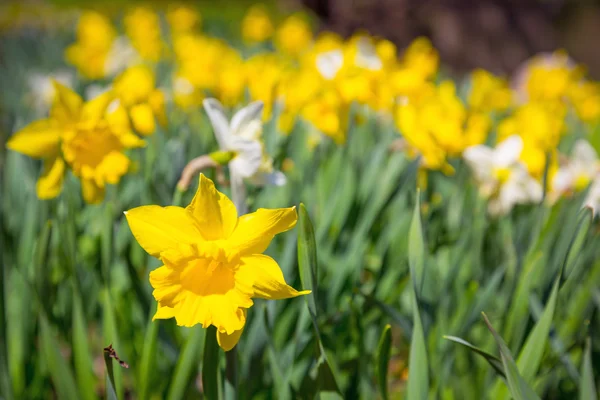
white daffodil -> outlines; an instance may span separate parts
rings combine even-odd
[[[316,67],[322,77],[328,80],[331,80],[335,78],[342,67],[344,62],[344,57],[343,53],[341,49],[335,49],[329,51],[323,52],[317,55],[315,63],[316,63]]]
[[[472,170],[477,181],[482,195],[489,199],[488,209],[492,215],[502,215],[507,213],[517,204],[524,204],[542,201],[542,188],[539,182],[530,176],[525,166],[519,160],[523,145],[522,139],[518,136],[512,136],[493,148],[483,145],[478,145],[467,148],[462,155]]]
[[[592,182],[585,200],[584,201],[584,206],[592,209],[593,215],[599,214],[600,208],[600,177],[596,177],[596,179]]]
[[[105,62],[105,71],[108,76],[114,76],[116,75],[130,66],[140,62],[140,57],[127,38],[123,36],[119,36],[114,40]]]
[[[364,36],[362,36],[356,41],[357,51],[355,59],[355,64],[359,67],[364,68],[368,70],[375,71],[381,70],[383,64],[379,56],[378,56],[376,48],[371,38]]]
[[[229,164],[232,181],[237,177],[244,178],[256,185],[282,185],[286,183],[285,175],[279,171],[274,170],[271,159],[264,151],[264,147],[261,139],[262,133],[262,119],[263,103],[259,101],[252,103],[235,113],[229,124],[223,106],[215,99],[206,99],[202,102],[213,127],[214,132],[221,151],[233,153]]]
[[[68,87],[73,87],[75,79],[74,75],[72,72],[65,70],[61,70],[50,74],[34,73],[30,74],[27,79],[28,84],[31,94],[31,100],[36,110],[43,113],[47,112],[50,105],[54,101],[55,89],[52,82],[56,81]]]
[[[571,158],[565,164],[559,168],[554,177],[552,183],[552,191],[559,196],[568,193],[581,191],[587,188],[590,183],[597,177],[600,170],[600,162],[596,153],[592,146],[586,140],[578,140],[574,146]]]

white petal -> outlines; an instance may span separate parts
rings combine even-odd
[[[365,37],[360,37],[357,42],[357,54],[355,60],[356,65],[363,68],[371,70],[380,70],[382,67],[382,62],[376,53],[376,49],[372,42],[369,38]]]
[[[552,190],[561,193],[571,189],[573,185],[574,181],[574,177],[571,170],[568,168],[560,168],[556,173],[552,181]]]
[[[463,153],[463,157],[467,163],[474,172],[476,178],[481,181],[486,181],[492,178],[493,166],[493,150],[487,146],[481,145],[468,147]]]
[[[239,216],[245,215],[248,211],[246,189],[243,177],[238,174],[233,167],[230,171],[230,176],[232,196],[232,200],[237,210]]]
[[[493,161],[495,166],[502,167],[507,167],[514,163],[518,161],[523,148],[523,142],[521,138],[517,135],[513,135],[497,145],[494,152]]]
[[[231,121],[231,135],[254,140],[259,139],[259,138],[262,133],[262,123],[263,101],[256,101],[238,111],[233,117]]]
[[[316,58],[316,66],[318,71],[324,78],[329,80],[333,79],[341,68],[343,64],[343,53],[339,48],[334,50],[330,51],[319,54]]]
[[[229,124],[225,114],[225,112],[221,104],[218,100],[211,98],[202,100],[206,112],[212,125],[215,136],[221,150],[228,151],[233,149],[230,148],[231,142],[231,136]]]
[[[262,145],[257,141],[242,139],[237,139],[231,142],[231,150],[237,152],[237,154],[229,164],[232,171],[242,177],[247,178],[251,177],[257,172],[261,165],[262,159]]]
[[[251,181],[254,185],[259,186],[265,186],[269,185],[276,186],[282,186],[287,183],[287,179],[285,175],[280,171],[274,171],[269,173],[258,171],[258,173],[253,176]]]

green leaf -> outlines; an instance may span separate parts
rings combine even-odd
[[[507,346],[503,340],[493,327],[484,312],[482,314],[488,328],[492,334],[495,340],[500,352],[502,362],[506,377],[506,381],[512,396],[516,400],[537,400],[540,398],[525,381],[521,375]]]
[[[388,370],[388,366],[390,358],[391,346],[391,327],[388,323],[382,331],[377,350],[377,365],[376,363],[379,388],[383,399],[388,400],[387,380]]]
[[[117,400],[118,398],[115,389],[115,383],[113,363],[113,360],[105,350],[104,354],[104,358],[106,370],[105,378],[105,382],[106,400]]]
[[[309,215],[303,203],[299,205],[299,226],[298,249],[298,261],[301,281],[303,289],[313,291],[308,295],[303,296],[307,302],[310,312],[314,319],[317,315],[316,301],[318,284],[318,264],[314,229]]]
[[[138,386],[136,389],[137,394],[140,399],[144,399],[149,398],[150,389],[151,373],[155,370],[156,366],[157,336],[158,338],[159,323],[152,320],[152,316],[151,315],[149,321],[147,324],[141,358],[139,364],[139,381]]]
[[[104,297],[103,312],[103,329],[104,343],[106,346],[111,345],[117,349],[121,349],[116,324],[116,319],[109,291],[104,288],[103,299]],[[117,368],[114,372],[113,386],[119,399],[124,398],[124,392],[122,376],[122,372],[120,368]]]
[[[414,400],[427,400],[429,387],[429,371],[427,355],[425,335],[421,319],[419,307],[419,295],[424,273],[423,268],[424,247],[421,224],[419,194],[418,192],[409,235],[409,261],[410,273],[413,284],[411,287],[413,318],[413,327],[409,358],[409,366],[410,370],[407,387],[407,398]]]
[[[517,365],[525,381],[532,383],[538,371],[550,332],[550,330],[558,296],[560,280],[560,275],[554,283],[550,297],[542,315],[528,337],[522,350],[521,351],[517,360]]]
[[[407,399],[427,400],[428,396],[429,382],[429,371],[426,347],[426,342],[416,295],[413,290],[412,303],[413,301],[413,323],[414,325],[412,334],[409,358],[409,366],[410,372],[408,377],[407,394]]]
[[[197,370],[199,364],[203,341],[205,337],[208,342],[208,331],[199,326],[196,326],[190,329],[183,348],[178,360],[170,385],[167,399],[171,400],[175,400],[183,398],[187,388],[194,375]],[[218,363],[212,365],[212,369],[218,369]],[[205,393],[208,389],[204,386]],[[204,367],[203,369],[203,380],[204,378]],[[215,339],[216,342],[216,333],[214,333]],[[204,352],[207,351],[205,346]],[[206,360],[206,352],[204,356]]]
[[[79,399],[79,395],[77,391],[77,386],[70,367],[60,352],[60,347],[53,334],[46,316],[42,313],[40,316],[40,346],[49,371],[55,389],[57,393],[57,398],[68,400],[75,400]]]
[[[420,192],[417,191],[415,207],[409,233],[409,242],[408,253],[410,272],[417,298],[421,298],[421,293],[424,277],[424,259],[425,253],[421,219],[420,212]]]
[[[594,379],[594,373],[592,368],[591,345],[591,340],[589,337],[586,342],[586,347],[584,352],[581,372],[581,376],[579,386],[579,399],[582,400],[594,399],[598,399],[598,395],[596,389]]]
[[[86,327],[87,327],[83,310],[82,300],[78,290],[75,288],[73,296],[73,314],[72,318],[73,340],[73,352],[76,377],[79,389],[80,399],[91,400],[96,398],[95,391],[95,380],[92,369],[93,363],[90,353]]]
[[[209,400],[219,400],[219,389],[220,371],[219,356],[220,350],[217,342],[216,333],[216,329],[214,326],[210,326],[206,331],[203,362],[202,365],[202,379],[204,395]]]
[[[505,377],[504,368],[501,359],[487,352],[460,338],[453,336],[449,336],[445,335],[443,338],[454,342],[462,345],[468,348],[477,354],[481,355],[492,367],[500,376]]]

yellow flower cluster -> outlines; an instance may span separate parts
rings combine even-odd
[[[97,203],[103,200],[106,184],[117,184],[122,176],[126,174],[130,165],[130,161],[123,151],[127,149],[144,146],[144,142],[131,133],[123,107],[111,107],[115,95],[111,92],[105,93],[86,103],[77,94],[61,84],[55,82],[55,98],[49,118],[34,122],[13,135],[7,143],[8,148],[44,161],[44,171],[37,183],[37,193],[39,198],[44,199],[54,198],[61,192],[67,167],[80,179],[84,200],[89,203]]]
[[[125,31],[135,49],[143,60],[154,63],[158,62],[164,55],[165,46],[162,37],[159,16],[151,9],[141,6],[132,9],[125,17],[124,20]]]
[[[129,68],[116,78],[114,82],[114,92],[128,112],[135,131],[143,135],[149,135],[155,132],[155,120],[158,120],[160,124],[166,125],[165,102],[165,97],[163,92],[155,88],[155,78],[151,69],[145,66],[134,66]]]
[[[116,32],[108,18],[102,14],[91,11],[83,14],[79,20],[77,27],[76,35],[77,39],[75,43],[68,47],[65,52],[65,56],[68,62],[75,66],[82,75],[89,79],[100,79],[105,77],[107,73],[106,67],[111,49],[116,36]]]

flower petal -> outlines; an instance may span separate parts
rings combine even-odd
[[[240,329],[235,331],[231,334],[224,332],[217,331],[217,341],[220,347],[225,351],[229,351],[235,347],[237,343],[238,343],[242,333],[243,333],[244,327]],[[247,314],[247,310],[242,308],[239,309],[243,312],[245,319]]]
[[[166,306],[162,306],[159,302],[158,304],[157,310],[156,312],[152,319],[153,321],[157,319],[169,319],[174,317],[175,313],[174,309],[170,307]]]
[[[587,141],[583,139],[576,140],[573,150],[572,157],[574,161],[586,166],[591,165],[593,170],[596,165],[598,161],[598,156],[594,148]]]
[[[463,157],[469,166],[473,171],[476,178],[480,181],[486,181],[490,179],[492,175],[494,166],[493,163],[493,150],[485,145],[476,145],[467,148],[463,153]]]
[[[91,204],[96,204],[100,203],[104,199],[105,189],[104,187],[100,187],[93,179],[81,179],[82,191],[83,197],[86,203]]]
[[[129,168],[130,162],[129,158],[124,154],[118,151],[112,151],[104,156],[102,160],[96,168],[96,177],[102,181],[112,184],[117,184],[122,176],[126,174]]]
[[[6,147],[12,150],[36,158],[47,157],[56,153],[59,145],[61,130],[58,122],[51,119],[45,119],[33,122],[14,134],[8,141]]]
[[[170,250],[178,250],[182,248],[182,245],[195,243],[203,239],[201,234],[193,218],[188,211],[180,207],[169,206],[169,207],[152,206],[138,207],[125,212],[126,217],[131,230],[134,236],[142,248],[155,257],[159,257],[161,253]]]
[[[204,108],[213,127],[215,136],[221,150],[229,150],[230,135],[230,127],[224,110],[221,104],[218,100],[211,98],[203,100]]]
[[[130,110],[130,114],[132,121],[134,127],[137,132],[142,135],[149,135],[155,132],[155,118],[152,109],[149,104],[145,103],[133,105]]]
[[[107,91],[97,96],[83,105],[82,110],[81,119],[83,120],[96,122],[104,118],[107,110],[114,98],[112,91]]]
[[[55,97],[50,114],[51,118],[63,123],[76,120],[80,117],[79,116],[83,102],[81,97],[71,89],[63,85],[56,81],[53,81],[55,92]]]
[[[260,254],[256,254],[251,256],[242,257],[240,265],[235,275],[235,279],[244,285],[251,285],[254,290],[254,297],[277,300],[291,298],[310,293],[310,290],[303,291],[299,292],[286,283],[282,272],[279,266],[275,260],[268,256]]]
[[[200,174],[198,189],[192,201],[186,208],[194,217],[203,236],[208,240],[226,239],[231,235],[237,223],[237,212],[235,206],[228,197],[216,190],[214,183],[208,178],[204,174]]]
[[[256,101],[238,111],[233,117],[231,121],[230,131],[232,136],[251,140],[255,140],[259,139],[262,133],[262,123],[263,101]]]
[[[229,245],[242,255],[260,254],[266,250],[274,236],[279,233],[284,232],[294,227],[297,221],[297,214],[294,206],[290,208],[272,209],[259,209],[255,212],[241,216],[238,220],[238,224],[229,239]]]
[[[36,185],[36,190],[38,198],[43,199],[49,199],[57,197],[61,192],[63,184],[65,172],[65,163],[63,159],[59,157],[52,159],[48,159],[44,161],[44,170],[42,174],[39,178]]]
[[[261,143],[255,140],[239,139],[235,139],[231,145],[231,150],[235,151],[238,154],[230,161],[229,166],[239,175],[244,178],[248,178],[252,176],[257,172],[261,165],[263,156],[263,152]]]
[[[498,144],[494,151],[494,162],[496,166],[501,167],[507,167],[517,162],[520,156],[523,149],[523,141],[520,136],[513,135],[502,142]]]

